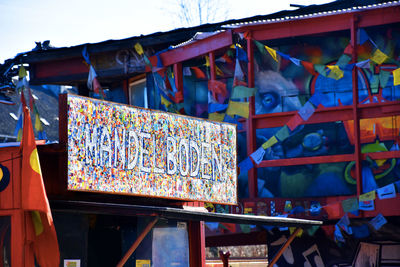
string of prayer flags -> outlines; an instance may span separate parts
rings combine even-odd
[[[226,112],[229,115],[238,115],[242,117],[247,118],[249,117],[249,102],[241,102],[231,101],[230,99],[229,103],[228,108]]]
[[[345,200],[344,200],[341,202],[342,206],[344,212],[353,212],[358,210],[358,199],[356,198],[350,198]]]
[[[224,120],[225,114],[223,113],[218,113],[214,112],[216,113],[209,113],[208,117],[209,119],[214,121],[218,121],[222,122]]]
[[[374,210],[375,209],[374,204],[374,200],[369,200],[361,201],[360,199],[359,204],[359,210],[370,211]]]
[[[400,85],[400,68],[395,69],[392,73],[393,74],[394,86]]]
[[[315,109],[313,105],[309,102],[306,102],[305,105],[304,105],[299,109],[298,113],[303,120],[306,121],[310,118],[315,111]]]
[[[389,57],[377,48],[373,54],[371,60],[377,64],[379,65],[385,62]]]
[[[332,79],[338,80],[344,77],[344,72],[338,67],[340,66],[334,65],[328,65],[327,67],[330,71],[328,75],[329,78],[334,78]]]
[[[245,51],[240,47],[238,46],[240,45],[235,45],[236,49],[236,58],[240,61],[248,62],[248,57],[246,51]]]
[[[395,198],[396,196],[396,192],[395,187],[393,183],[390,184],[385,186],[377,189],[376,191],[379,199],[384,199]]]
[[[375,190],[368,192],[364,194],[361,194],[359,197],[359,201],[365,201],[374,200],[376,198],[375,191]]]
[[[135,51],[140,55],[144,54],[143,48],[140,43],[136,43],[134,46]]]
[[[273,59],[277,62],[278,62],[276,50],[269,47],[265,45],[264,48],[265,46],[265,48],[269,53]]]
[[[286,124],[291,131],[292,131],[298,126],[302,123],[302,119],[298,113],[296,113]]]
[[[285,126],[281,127],[275,135],[276,138],[281,142],[282,142],[290,136],[289,129],[287,125],[283,125]]]
[[[257,164],[259,164],[263,159],[265,152],[264,148],[263,147],[259,147],[256,151],[251,154],[250,156],[254,161]]]
[[[387,223],[387,221],[384,216],[380,213],[378,215],[369,221],[369,223],[376,229],[374,230],[379,230],[383,225]]]
[[[269,148],[270,147],[271,147],[278,142],[277,138],[275,136],[271,136],[273,137],[270,137],[267,141],[262,144],[262,147],[264,150]]]
[[[208,112],[211,113],[212,113],[224,110],[228,107],[228,104],[211,103],[208,106]]]
[[[220,81],[214,80],[209,80],[208,83],[208,90],[211,91],[212,95],[219,103],[223,103],[226,97],[228,96],[228,92],[226,88],[226,84]]]
[[[249,157],[247,157],[247,158],[238,164],[239,169],[240,167],[240,173],[245,172],[253,168],[254,167],[253,163]]]
[[[257,90],[256,88],[251,88],[244,86],[242,86],[238,85],[240,86],[235,86],[231,95],[231,99],[238,99],[247,98],[255,95],[255,94]]]

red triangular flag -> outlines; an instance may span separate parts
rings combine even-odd
[[[312,63],[305,61],[301,61],[301,63],[306,70],[311,74],[313,75],[317,75],[317,73],[314,69],[314,65]]]
[[[23,106],[24,117],[22,143],[21,141],[22,158],[21,181],[22,209],[25,210],[25,217],[27,221],[27,243],[32,242],[32,246],[35,254],[36,260],[41,267],[50,267],[59,266],[60,257],[57,237],[42,177],[32,124],[29,110],[25,103]],[[29,236],[29,232],[33,233],[32,229],[34,229],[34,234]]]
[[[204,73],[200,68],[196,67],[192,67],[190,68],[194,71],[196,78],[201,79],[206,79],[206,75]]]
[[[211,91],[214,98],[216,100],[220,103],[224,103],[223,102],[228,95],[228,92],[226,88],[226,84],[220,81],[214,80],[209,80],[208,83],[208,87],[209,91]]]

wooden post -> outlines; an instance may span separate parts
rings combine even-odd
[[[117,265],[117,267],[123,267],[126,262],[142,241],[145,237],[150,231],[157,222],[158,221],[158,217],[156,217],[153,221],[149,223],[143,231],[135,241],[129,249],[124,256]]]
[[[191,267],[205,267],[205,241],[204,222],[200,221],[201,222],[189,221],[188,231],[189,237],[189,251],[190,257],[189,262]]]
[[[353,138],[354,142],[355,166],[355,173],[357,185],[357,197],[362,193],[362,181],[361,162],[362,158],[361,155],[360,132],[360,124],[358,108],[358,67],[354,66],[352,73],[352,81],[353,101],[352,105],[354,128],[354,134]],[[357,32],[358,28],[357,26],[358,18],[354,15],[353,15],[350,22],[351,24],[351,44],[353,48],[352,55],[352,63],[357,63]]]
[[[256,148],[256,133],[254,117],[255,113],[255,97],[253,96],[249,98],[249,116],[247,120],[246,126],[247,144],[247,152],[248,156],[253,153]],[[253,42],[251,38],[251,34],[250,32],[247,41],[248,66],[248,87],[254,87],[255,82],[254,79],[254,51]],[[257,169],[254,167],[248,171],[248,184],[249,198],[252,199],[257,198],[257,194],[258,190],[257,185]]]
[[[269,264],[267,265],[270,266],[274,266],[274,265],[279,259],[283,253],[291,243],[299,232],[300,232],[301,228],[297,228],[285,243],[280,249]]]

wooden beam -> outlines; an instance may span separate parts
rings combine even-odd
[[[375,26],[400,22],[400,6],[389,6],[389,7],[366,10],[355,10],[355,11],[329,15],[325,14],[312,17],[308,17],[293,19],[286,21],[279,21],[273,23],[245,26],[234,30],[234,32],[241,32],[252,31],[252,38],[256,40],[270,40],[284,38],[290,38],[298,36],[310,35],[351,29],[350,19],[354,15],[360,16],[360,22],[359,27],[364,27]]]
[[[232,43],[232,35],[231,30],[227,30],[210,37],[200,40],[198,40],[187,45],[170,50],[163,53],[159,55],[162,61],[164,66],[172,65],[179,62],[183,62],[190,59],[200,56],[204,55],[213,51],[230,46]],[[155,67],[157,60],[156,56],[151,56],[150,60]],[[151,71],[150,69],[146,68],[147,71]]]
[[[159,218],[157,217],[152,221],[150,222],[139,236],[126,253],[117,265],[117,267],[123,267],[126,262],[142,241],[145,237],[152,229],[153,227],[157,222]]]

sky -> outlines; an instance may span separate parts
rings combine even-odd
[[[112,39],[121,39],[171,30],[182,27],[177,18],[173,15],[174,5],[178,0],[149,0],[145,1],[133,0],[113,0],[109,1],[91,0],[0,0],[0,64],[22,52],[31,51],[35,46],[35,42],[50,40],[50,44],[55,47],[65,47],[88,43],[94,43]],[[294,10],[289,4],[301,4],[306,5],[327,3],[334,0],[213,0],[217,1],[223,1],[222,9],[227,7],[227,14],[213,22],[231,19],[237,19],[259,15],[269,14],[283,10]]]

